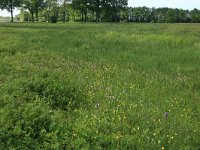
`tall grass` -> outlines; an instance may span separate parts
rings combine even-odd
[[[199,24],[81,24],[75,23],[51,25],[47,24],[11,24],[1,23],[0,28],[0,114],[0,148],[11,149],[105,149],[159,149],[163,146],[167,149],[199,149],[200,133],[199,101],[200,93],[200,47]]]

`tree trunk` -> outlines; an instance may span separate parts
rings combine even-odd
[[[47,11],[47,21],[50,22],[50,13],[51,12]]]
[[[96,11],[96,22],[99,22],[99,13],[100,12]]]
[[[11,16],[11,21],[12,23],[14,19],[13,18],[13,0],[11,2],[11,10],[10,8]]]
[[[84,22],[83,11],[81,13],[81,18],[82,24]]]
[[[87,20],[87,10],[85,10],[84,13],[84,21],[86,24]]]
[[[33,23],[34,21],[34,13],[35,12],[31,11],[31,17]]]
[[[14,19],[13,18],[13,10],[11,10],[11,21],[12,23]]]
[[[63,23],[67,22],[66,21],[66,0],[64,0],[64,6],[63,19]]]
[[[36,13],[36,20],[38,23],[38,11],[36,11],[35,15]]]
[[[63,12],[63,23],[67,22],[66,21],[66,14],[67,13]]]

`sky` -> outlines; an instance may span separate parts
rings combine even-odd
[[[200,9],[200,0],[129,0],[128,3],[129,1],[129,6],[134,7],[143,6],[152,7],[159,8],[157,7],[162,7],[179,8],[193,10],[191,9],[196,8]],[[0,9],[0,16],[11,16],[9,15],[11,14],[6,11],[1,11]],[[19,12],[19,10],[15,10],[14,12],[14,16],[18,14]]]
[[[129,6],[136,7],[141,6],[154,7],[156,8],[161,7],[178,8],[187,9],[191,10],[195,8],[196,8],[200,9],[200,0],[129,0]]]

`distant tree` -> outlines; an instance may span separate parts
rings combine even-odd
[[[101,6],[100,8],[102,16],[102,20],[105,21],[119,22],[122,16],[122,15],[125,11],[125,9],[127,10],[126,13],[126,19],[128,15],[128,10],[127,3],[128,5],[128,0],[104,0],[101,2]]]
[[[45,2],[46,6],[43,11],[47,13],[45,13],[46,15],[46,21],[51,22],[50,19],[52,15],[55,16],[56,16],[56,12],[58,5],[58,0],[46,0]]]
[[[133,7],[132,15],[133,13],[133,18],[135,22],[151,22],[151,9],[146,7],[135,7],[134,9]]]
[[[191,17],[191,21],[194,23],[200,23],[200,10],[199,10],[195,8],[196,9],[193,9],[190,13]]]
[[[34,17],[35,7],[35,3],[34,5],[35,1],[36,0],[24,0],[24,4],[23,7],[29,11],[31,15],[31,21],[34,22]]]
[[[152,23],[155,23],[156,21],[156,17],[155,12],[156,14],[156,8],[154,7],[150,9],[150,19]]]
[[[176,11],[173,9],[168,9],[166,17],[166,22],[169,23],[176,23],[177,22]]]
[[[30,21],[31,19],[31,15],[28,11],[22,10],[21,10],[20,14],[18,16],[21,22],[22,21]]]
[[[72,3],[73,8],[80,12],[81,16],[81,21],[83,22],[87,22],[87,14],[88,10],[89,2],[88,0],[73,0]]]
[[[68,3],[71,3],[71,0],[60,0],[61,5],[60,6],[61,8],[62,20],[64,24],[66,22],[66,18],[68,14],[67,13],[67,7]]]
[[[29,9],[28,10],[31,14],[32,21],[34,22],[34,12],[36,16],[36,20],[38,23],[38,14],[40,10],[44,9],[46,5],[45,4],[44,0],[24,0],[24,5],[23,5],[25,9]]]
[[[56,23],[57,22],[59,17],[60,3],[59,2],[61,1],[57,0],[52,0],[52,5],[50,15],[50,22],[52,23]]]
[[[190,15],[188,10],[184,10],[180,9],[179,12],[179,22],[182,23],[190,22]]]
[[[73,9],[74,9],[78,12],[79,12],[81,17],[80,17],[82,22],[90,21],[94,21],[99,22],[100,20],[107,21],[119,22],[121,18],[128,18],[123,16],[125,12],[126,16],[127,16],[127,8],[128,0],[73,0],[72,3]]]
[[[120,12],[121,12],[123,8],[127,7],[128,3],[128,0],[110,0],[110,4],[112,12],[112,21],[115,22],[119,22],[120,20]]]
[[[9,12],[11,13],[11,22],[13,22],[13,11],[16,7],[20,7],[22,3],[22,0],[0,0],[0,9],[5,9]]]
[[[90,3],[90,7],[89,7],[95,14],[95,21],[97,22],[101,21],[102,6],[104,1],[102,0],[91,0]]]
[[[67,7],[68,12],[69,16],[68,14],[69,20],[76,21],[79,17],[79,13],[78,15],[77,11],[74,10],[72,4],[68,4]]]
[[[35,10],[36,20],[38,23],[38,15],[39,11],[40,11],[45,8],[45,4],[44,0],[35,0]]]
[[[161,23],[162,23],[166,22],[167,14],[167,12],[169,8],[165,7],[163,8],[159,8],[155,10],[155,14],[156,22]]]

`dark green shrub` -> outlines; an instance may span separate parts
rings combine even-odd
[[[55,16],[51,16],[50,18],[50,22],[53,23],[57,23],[57,17]]]
[[[57,144],[57,148],[61,145],[58,143],[60,143],[58,138],[55,138],[56,136],[59,132],[59,128],[61,124],[60,120],[57,118],[55,119],[53,114],[44,103],[40,103],[36,104],[30,103],[22,104],[18,105],[10,103],[5,107],[1,110],[1,115],[2,117],[0,121],[0,150],[1,148],[8,149],[39,149],[44,148],[51,149],[51,148],[56,146]]]
[[[58,79],[54,77],[45,77],[43,78],[39,77],[35,77],[30,81],[24,84],[23,86],[25,94],[26,93],[32,93],[33,96],[41,98],[43,101],[47,102],[52,109],[58,109],[65,110],[79,108],[84,103],[85,98],[83,92],[80,91],[79,87],[74,84],[75,83],[71,83],[68,81],[64,81],[62,82]]]
[[[51,109],[58,110],[58,109],[63,110],[68,110],[79,109],[80,106],[87,104],[85,96],[78,85],[75,82],[68,80],[61,81],[58,77],[50,75],[46,74],[48,75],[43,75],[35,76],[30,79],[24,79],[18,80],[13,84],[7,87],[5,91],[7,91],[7,95],[12,97],[17,100],[19,100],[23,102],[28,102],[33,101],[37,99],[39,99],[44,102],[48,104]]]
[[[56,76],[45,73],[38,73],[38,75],[30,78],[22,78],[13,80],[12,84],[5,84],[0,87],[1,91],[0,94],[4,94],[0,99],[0,117],[1,115],[0,124],[0,148],[9,149],[63,149],[63,143],[65,136],[65,141],[68,137],[68,128],[66,124],[67,119],[66,114],[70,114],[74,112],[68,110],[78,109],[82,106],[86,104],[86,100],[85,96],[78,85],[74,81],[63,79],[63,81]],[[62,114],[65,114],[65,119]],[[68,113],[63,112],[68,111]],[[72,124],[72,121],[69,122]]]

